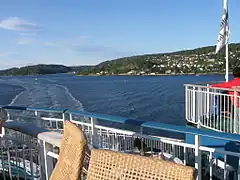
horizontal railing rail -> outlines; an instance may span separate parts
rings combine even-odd
[[[140,127],[156,129],[160,130],[164,130],[172,132],[184,133],[185,134],[200,135],[202,136],[214,138],[227,140],[234,141],[239,141],[240,143],[240,135],[236,134],[219,132],[215,132],[210,130],[198,129],[191,127],[184,126],[180,125],[176,125],[163,123],[152,121],[146,121],[134,119],[123,117],[114,116],[102,114],[93,113],[82,111],[62,110],[55,110],[40,108],[34,108],[18,107],[8,106],[4,106],[1,108],[7,109],[22,110],[50,112],[65,113],[69,113],[69,114],[95,118],[104,120],[105,121],[115,122],[128,125],[135,125]],[[56,119],[60,121],[61,120],[56,118]],[[31,128],[28,129],[31,130]]]
[[[207,89],[205,88],[210,89],[216,89],[230,91],[235,91],[240,92],[240,89],[237,87],[228,88],[218,87],[212,87],[211,84],[205,84],[207,83],[203,84],[184,84],[185,87],[194,88],[202,88]]]

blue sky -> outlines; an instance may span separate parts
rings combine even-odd
[[[220,21],[223,11],[222,0],[117,0],[34,0],[1,0],[0,21],[0,57],[1,65],[0,69],[10,68],[9,67],[43,63],[47,64],[52,63],[68,65],[92,65],[104,61],[126,56],[149,53],[166,52],[195,48],[207,45],[215,45],[220,25]],[[240,24],[239,26],[240,13],[239,9],[240,5],[240,0],[229,0],[229,10],[231,34],[231,42],[240,42]]]

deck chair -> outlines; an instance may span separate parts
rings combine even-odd
[[[94,149],[91,153],[91,157],[87,176],[87,180],[120,180],[150,180],[154,179],[163,180],[193,180],[197,178],[197,173],[194,168],[159,159],[152,158],[135,155],[127,154],[105,150],[98,150]]]
[[[50,177],[50,180],[80,180],[83,167],[83,162],[85,154],[85,150],[87,143],[87,141],[85,137],[83,132],[74,124],[69,121],[65,121],[64,132],[62,142],[60,147],[60,151],[58,160],[54,169]]]

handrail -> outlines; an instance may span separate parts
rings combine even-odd
[[[36,108],[32,107],[16,106],[1,106],[1,108],[6,109],[19,110],[32,111],[47,112],[54,112],[59,113],[63,113],[68,109],[59,109],[43,108]]]
[[[229,88],[215,87],[208,86],[206,85],[192,84],[184,84],[185,87],[189,87],[202,88],[208,88],[221,90],[234,91],[232,90],[239,92],[240,92],[240,89],[235,87]]]
[[[131,122],[132,121],[137,121],[133,119],[129,119],[125,117],[115,116],[104,114],[93,113],[85,111],[75,111],[69,110],[65,112],[67,113],[75,115],[85,116],[94,118],[101,119],[114,122],[121,123],[125,123],[127,121]]]
[[[26,123],[18,122],[10,120],[7,121],[3,123],[3,127],[17,131],[33,137],[37,137],[40,133],[48,132],[49,130],[37,126],[32,123]]]
[[[226,81],[209,81],[205,82],[197,82],[193,84],[200,85],[213,84],[219,83],[223,83]],[[191,84],[184,84],[184,86],[187,85],[193,85]]]
[[[142,127],[163,130],[175,132],[189,134],[195,135],[199,135],[207,137],[215,138],[220,139],[234,141],[240,142],[240,136],[239,134],[235,134],[220,132],[208,130],[198,129],[196,128],[183,126],[177,125],[166,124],[158,122],[154,122],[148,121],[150,122],[145,122],[143,125],[142,123]]]
[[[220,139],[240,142],[240,135],[238,134],[234,134],[221,132],[217,132],[209,130],[197,129],[192,127],[188,127],[180,125],[174,125],[151,121],[146,121],[128,118],[124,117],[101,114],[93,113],[82,111],[61,110],[60,110],[40,108],[35,108],[12,106],[4,106],[1,108],[8,109],[22,110],[39,111],[56,112],[63,113],[67,113],[76,115],[85,116],[91,117],[111,122],[115,122],[128,125],[133,125],[142,127],[168,131],[182,133],[186,134],[199,135],[207,137],[215,138]]]

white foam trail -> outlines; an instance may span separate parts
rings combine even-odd
[[[80,106],[81,110],[84,110],[83,104],[73,96],[70,92],[68,88],[62,85],[56,84],[56,86],[58,86],[64,89],[65,89],[66,94],[70,96],[73,100],[74,102],[75,100],[75,104],[76,103]]]
[[[16,95],[9,104],[9,105],[13,105],[17,100],[24,92],[26,90],[23,90],[23,91]]]
[[[63,85],[54,83],[53,82],[55,81],[51,81],[52,83],[48,84],[48,83],[42,83],[38,81],[37,85],[35,81],[24,81],[16,79],[11,79],[12,83],[10,84],[15,84],[24,88],[21,92],[14,97],[9,104],[10,105],[19,105],[39,107],[54,108],[64,108],[64,106],[65,106],[70,109],[70,108],[78,110],[84,110],[83,104],[72,95],[68,88]],[[63,97],[65,97],[68,99],[65,105],[64,105],[64,101]],[[45,79],[45,82],[50,80]],[[43,79],[38,79],[41,80]],[[55,92],[56,89],[56,94]]]

